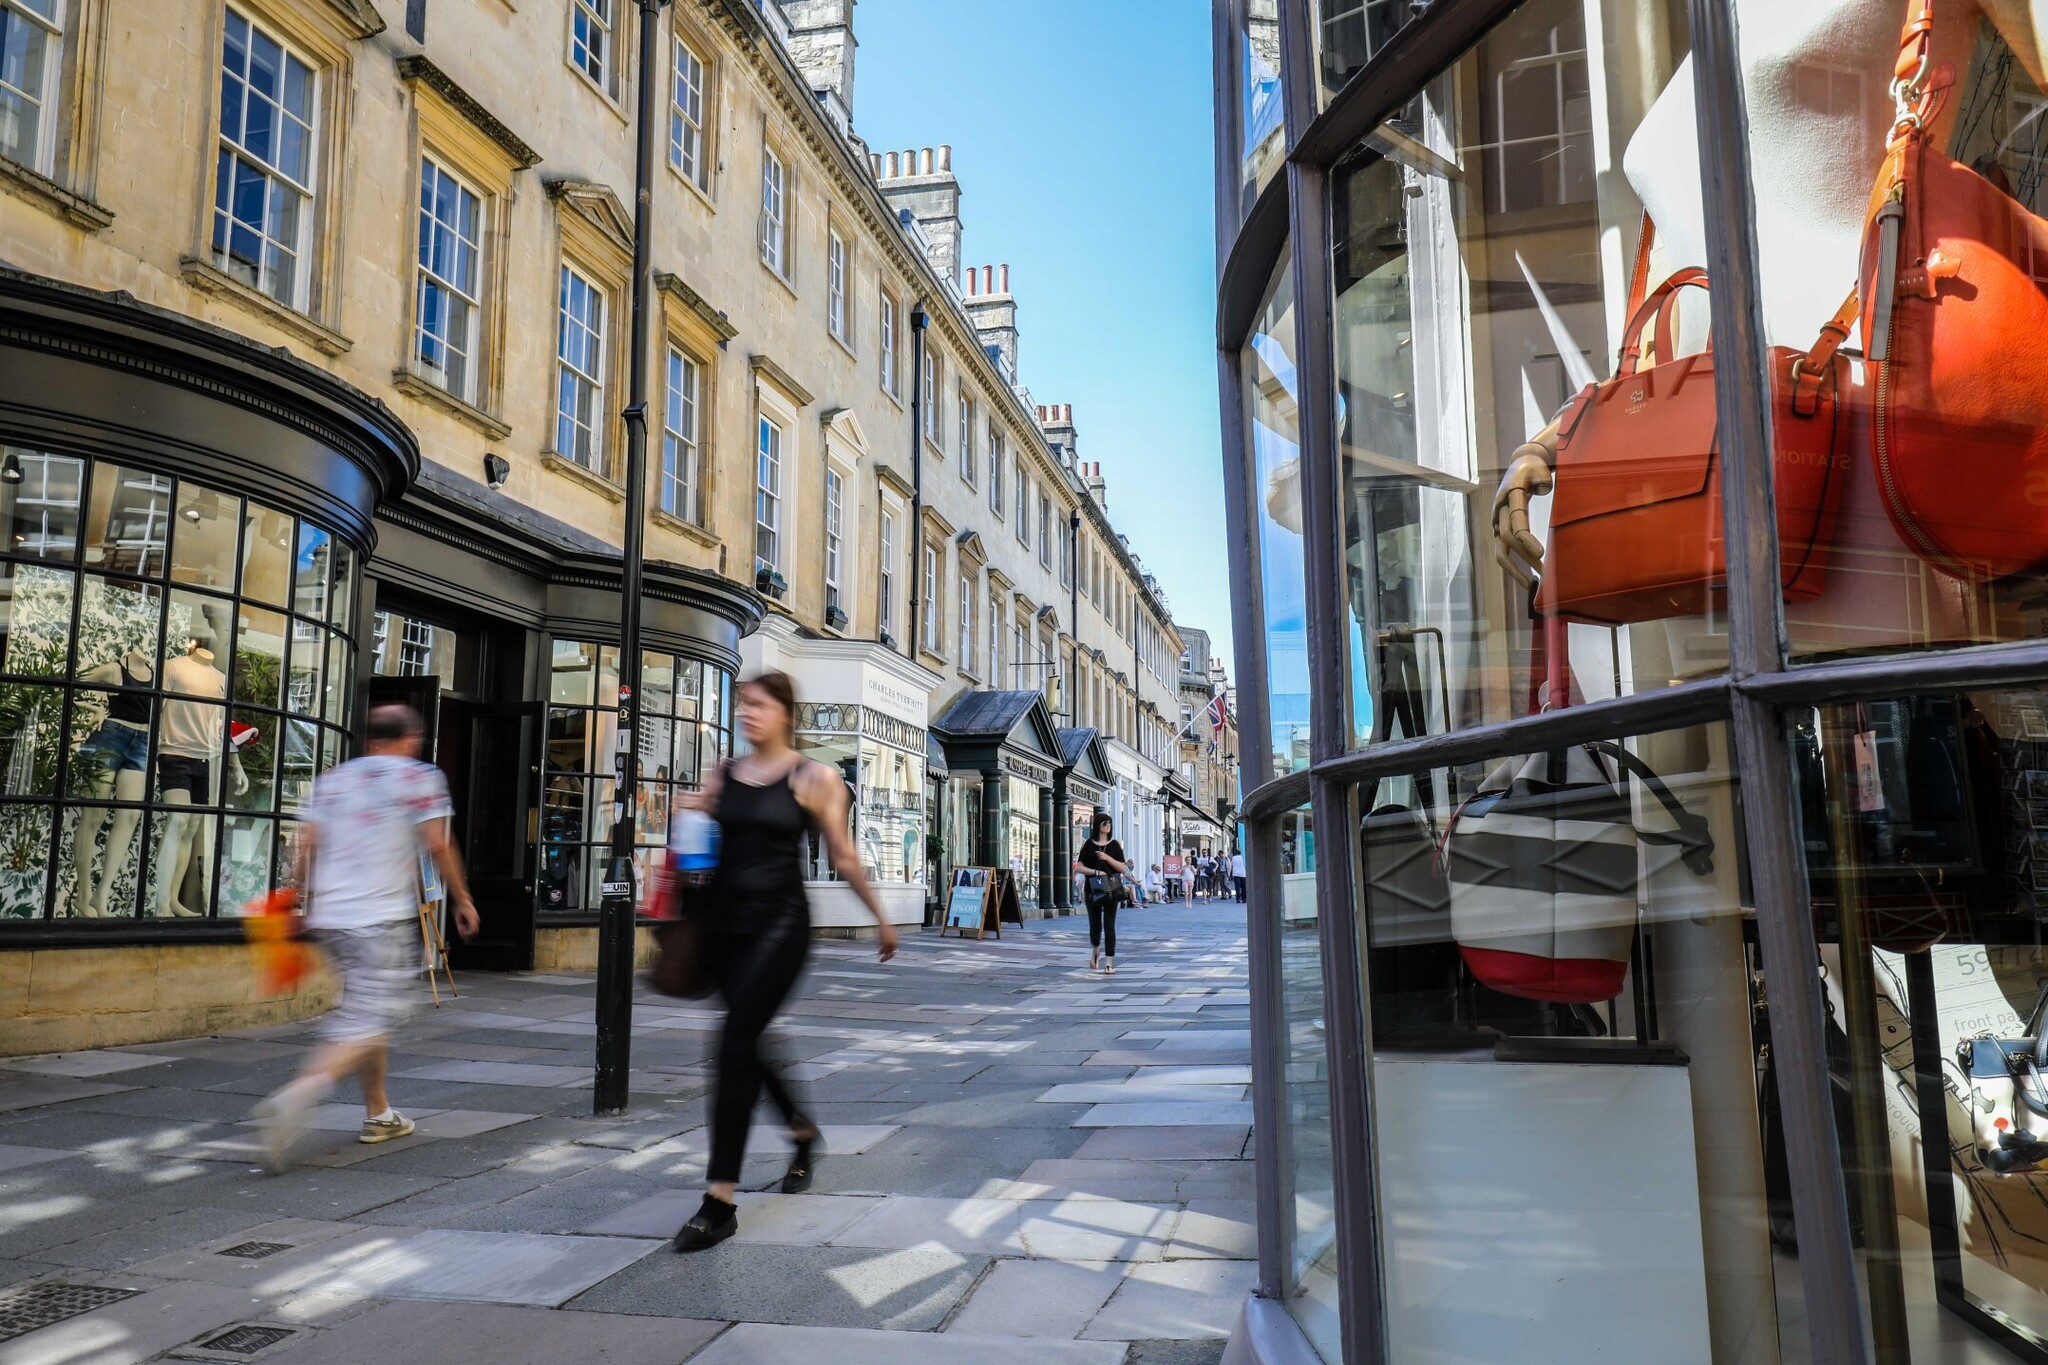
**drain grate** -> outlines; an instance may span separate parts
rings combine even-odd
[[[224,1256],[250,1260],[260,1260],[290,1249],[292,1244],[260,1241],[250,1241],[220,1251],[216,1254]]]
[[[5,1341],[124,1300],[142,1291],[55,1282],[47,1282],[0,1291],[0,1341]]]
[[[201,1349],[229,1354],[251,1356],[296,1334],[293,1329],[244,1323],[197,1343]]]

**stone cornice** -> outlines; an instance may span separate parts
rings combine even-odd
[[[422,53],[399,57],[396,64],[401,79],[426,86],[440,96],[502,151],[516,169],[524,170],[536,165],[542,160],[541,154],[520,138],[450,77],[444,70]]]
[[[764,354],[756,353],[749,356],[749,366],[757,375],[765,377],[800,407],[810,406],[815,400],[815,396],[776,361]]]
[[[677,273],[657,270],[653,274],[653,281],[656,288],[672,297],[699,319],[722,341],[728,341],[737,336],[739,330],[730,323],[725,312],[714,307]]]

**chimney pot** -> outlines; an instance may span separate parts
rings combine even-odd
[[[983,293],[994,293],[994,266],[983,266]]]
[[[952,169],[952,147],[948,144],[942,144],[938,149],[938,165],[941,172],[950,173]]]
[[[885,176],[892,179],[898,176],[899,153],[891,151],[886,154],[886,165]]]
[[[1064,404],[1062,407],[1062,417],[1064,421],[1071,422],[1072,418],[1071,404]]]
[[[999,292],[1006,294],[1010,292],[1009,265],[1005,263],[1000,266],[1000,287]]]
[[[934,152],[932,148],[927,147],[921,150],[920,174],[928,176],[934,173]]]

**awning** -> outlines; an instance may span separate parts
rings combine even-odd
[[[927,730],[926,735],[926,755],[928,774],[943,778],[950,776],[950,769],[946,759],[943,747],[937,737]]]

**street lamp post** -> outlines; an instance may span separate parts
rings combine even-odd
[[[596,1002],[596,1072],[593,1090],[593,1114],[600,1116],[623,1114],[628,1107],[635,942],[634,833],[637,823],[638,770],[635,717],[641,678],[641,609],[644,544],[649,345],[651,217],[660,26],[657,19],[669,0],[637,0],[640,13],[639,88],[627,405],[623,412],[627,435],[618,689],[616,813],[602,886]]]

